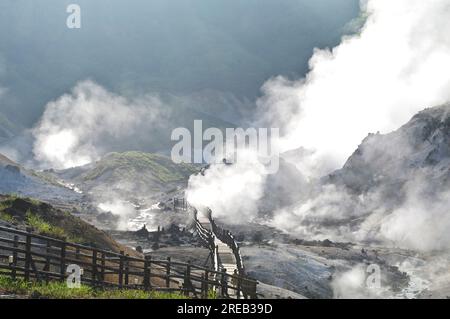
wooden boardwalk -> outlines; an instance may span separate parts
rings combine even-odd
[[[202,212],[197,215],[198,222],[206,229],[210,230],[214,235],[214,244],[217,250],[217,254],[218,270],[226,273],[231,279],[229,283],[231,287],[236,284],[232,276],[238,276],[240,273],[235,255],[232,249],[226,243],[222,241],[216,236],[215,236],[211,222],[210,216],[207,216],[211,213],[202,213]],[[228,292],[229,297],[233,299],[238,298],[235,289],[228,289],[227,294]]]
[[[220,294],[226,294],[231,298],[240,298],[241,291],[245,298],[257,298],[257,281],[250,278],[246,275],[243,264],[238,245],[234,237],[230,231],[223,229],[217,225],[212,217],[212,211],[208,208],[204,208],[199,213],[198,209],[192,206],[183,198],[180,199],[174,198],[173,203],[175,210],[181,210],[189,213],[193,213],[197,232],[205,246],[209,248],[213,257],[213,265],[216,273],[222,273],[221,278],[225,278],[225,281],[221,287],[228,287]]]
[[[228,275],[232,275],[239,272],[234,254],[231,248],[227,244],[223,242],[215,236],[214,241],[215,245],[218,249],[219,264],[221,269],[225,269]],[[197,218],[202,226],[207,229],[212,231],[212,227],[209,218],[202,213],[200,213]]]

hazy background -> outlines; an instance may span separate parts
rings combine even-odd
[[[267,79],[278,74],[297,79],[306,73],[314,47],[324,47],[336,45],[350,20],[358,15],[360,3],[356,0],[237,0],[217,1],[195,0],[67,0],[0,0],[0,114],[0,123],[7,121],[4,116],[17,127],[31,127],[38,121],[47,103],[70,91],[80,81],[90,79],[107,90],[128,97],[152,93],[166,99],[206,113],[211,113],[227,121],[238,122],[252,109],[260,88]],[[66,27],[66,6],[74,2],[81,6],[82,29],[71,30]]]

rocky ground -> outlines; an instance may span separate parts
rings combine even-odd
[[[379,265],[381,272],[381,283],[385,290],[379,297],[398,298],[410,298],[431,297],[426,295],[427,290],[433,287],[428,286],[426,281],[406,267],[409,260],[418,260],[415,253],[411,251],[390,248],[363,246],[347,243],[334,243],[330,241],[307,241],[292,237],[266,226],[255,225],[230,226],[241,246],[241,252],[247,273],[261,283],[258,291],[262,297],[279,298],[332,298],[337,296],[334,285],[335,281],[340,275],[358,266]],[[189,261],[199,265],[207,265],[209,261],[209,251],[201,246],[196,237],[188,226],[183,227],[172,224],[168,227],[160,227],[159,231],[150,231],[145,228],[138,231],[108,231],[118,242],[133,247],[146,253],[151,253],[154,258],[163,260],[170,256],[174,260],[185,262]],[[436,295],[442,297],[444,293],[435,291]],[[163,214],[170,214],[170,211]]]

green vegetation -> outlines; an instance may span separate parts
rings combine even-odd
[[[0,202],[0,219],[9,223],[12,223],[16,222],[15,218],[10,214],[5,211],[5,209],[6,209],[10,206],[8,202]]]
[[[143,290],[121,290],[115,289],[117,290],[106,290],[98,292],[96,297],[104,299],[189,299],[180,293],[175,292],[164,292],[152,291],[148,292]]]
[[[123,153],[111,153],[96,164],[95,168],[87,172],[83,177],[83,181],[88,181],[95,180],[111,170],[115,178],[138,176],[141,178],[146,176],[162,183],[174,182],[186,179],[198,170],[194,165],[188,164],[176,164],[168,157],[156,154],[137,152],[127,152]]]
[[[35,214],[31,213],[29,209],[26,214],[26,221],[28,225],[32,227],[40,233],[40,234],[48,236],[62,239],[67,237],[67,236],[65,232],[62,228],[52,225],[44,220],[39,216]]]
[[[5,212],[0,211],[0,219],[6,222],[11,223],[15,223],[16,221],[13,216],[12,216],[9,214]]]
[[[216,291],[212,289],[211,288],[208,292],[207,299],[218,299],[218,295]]]
[[[50,205],[34,199],[27,198],[23,198],[13,195],[0,195],[0,219],[7,222],[16,224],[23,227],[28,226],[32,227],[36,233],[47,236],[59,239],[65,239],[70,242],[89,245],[114,251],[118,251],[122,250],[117,243],[104,233],[93,226],[85,222],[78,217],[74,216],[67,212],[56,209]]]
[[[26,220],[27,224],[35,229],[38,233],[42,235],[65,240],[71,242],[80,243],[84,241],[81,238],[67,234],[67,232],[62,228],[45,221],[44,219],[28,210],[26,214]]]
[[[22,279],[17,279],[15,280],[6,276],[0,276],[0,290],[6,293],[27,296],[31,296],[47,298],[64,299],[86,298],[92,295],[92,290],[90,287],[84,286],[78,289],[71,289],[67,287],[66,283],[54,282],[48,283],[27,282]]]
[[[15,223],[16,221],[13,216],[12,216],[9,214],[5,212],[2,212],[1,210],[1,206],[0,209],[0,220],[2,220],[9,223]]]
[[[6,293],[32,297],[37,298],[64,299],[150,299],[186,299],[186,297],[178,293],[153,292],[155,291],[148,292],[141,290],[120,290],[116,289],[112,290],[105,290],[95,289],[85,285],[83,285],[79,288],[69,288],[65,282],[52,282],[48,283],[40,282],[26,282],[22,279],[17,279],[15,280],[6,276],[0,276],[0,290]]]

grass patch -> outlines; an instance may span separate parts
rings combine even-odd
[[[6,202],[0,202],[0,219],[7,222],[12,223],[16,222],[15,218],[4,210],[11,206],[10,205],[10,204]]]
[[[33,213],[29,210],[26,214],[26,220],[27,224],[35,229],[39,234],[75,243],[81,243],[85,241],[83,239],[69,234],[62,228],[54,225],[46,221],[41,217]],[[64,213],[67,214],[69,213]]]
[[[146,291],[140,290],[120,290],[117,289],[113,290],[105,290],[97,293],[97,298],[108,299],[188,299],[187,297],[179,293],[173,292],[169,293],[169,292]]]
[[[86,299],[91,298],[95,295],[95,291],[91,287],[83,285],[79,288],[68,288],[66,283],[55,282],[51,282],[47,284],[43,283],[44,284],[35,283],[31,285],[30,295],[40,297],[54,299]]]
[[[90,298],[94,295],[94,290],[87,286],[82,286],[77,289],[72,289],[67,287],[66,283],[56,282],[45,283],[33,282],[27,282],[22,279],[17,279],[15,280],[6,276],[0,276],[0,289],[8,293],[26,296],[56,299],[77,299]]]
[[[10,294],[14,294],[39,298],[60,299],[186,299],[188,298],[179,293],[171,293],[137,290],[121,290],[117,289],[107,290],[100,290],[84,285],[79,288],[69,288],[65,282],[52,282],[48,283],[30,282],[26,282],[22,279],[13,280],[12,278],[5,276],[0,276],[0,290]]]
[[[62,228],[52,225],[39,216],[35,214],[34,214],[29,210],[26,214],[26,221],[28,225],[32,227],[36,230],[42,235],[44,235],[54,237],[61,239],[67,238],[67,236],[65,232]]]
[[[216,291],[212,289],[211,288],[208,292],[207,297],[207,299],[218,299],[218,295]]]
[[[4,221],[9,223],[13,223],[16,222],[15,218],[9,214],[5,212],[0,211],[0,219]]]

